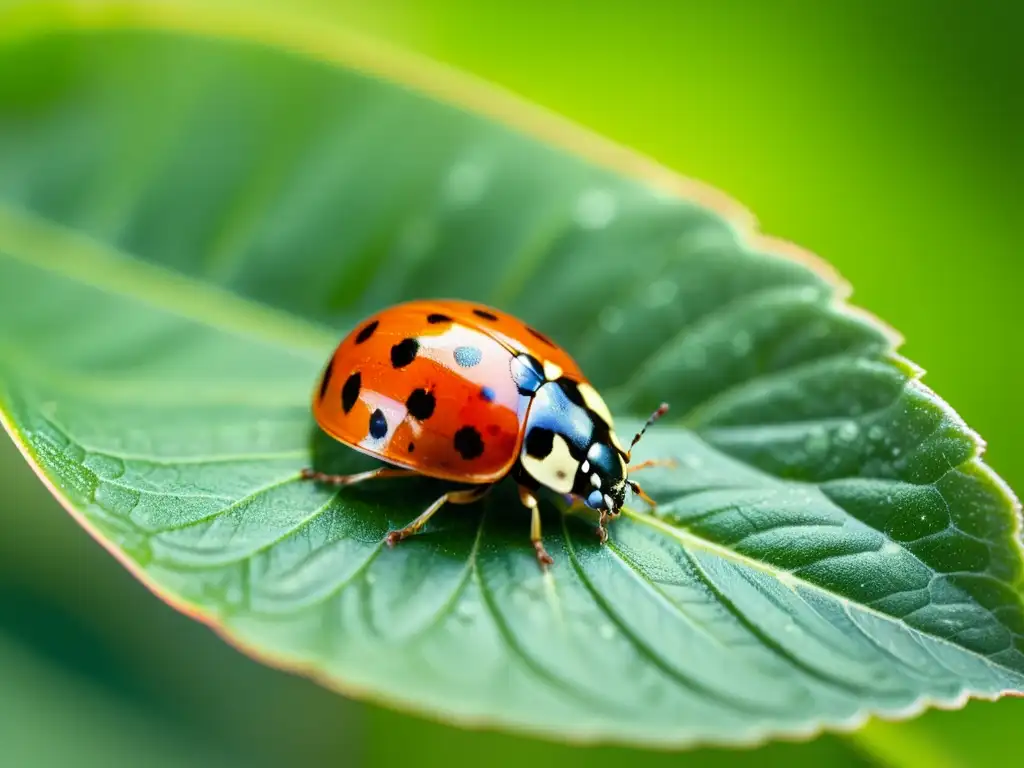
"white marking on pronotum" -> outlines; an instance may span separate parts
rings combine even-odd
[[[550,381],[558,380],[563,374],[563,369],[555,363],[546,360],[543,365],[545,377]]]
[[[613,445],[620,453],[625,453],[625,449],[623,448],[621,443],[617,435],[614,431],[610,431],[610,438]]]
[[[571,493],[578,464],[570,453],[568,444],[562,436],[556,434],[553,438],[552,449],[548,455],[541,459],[531,456],[525,452],[521,455],[521,461],[525,469],[531,476],[544,485],[559,493]]]
[[[577,385],[581,395],[587,407],[606,423],[610,429],[613,424],[612,416],[606,404],[596,390],[589,383],[582,382]]]

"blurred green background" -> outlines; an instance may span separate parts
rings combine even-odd
[[[1024,413],[1017,401],[1023,367],[1018,315],[1024,266],[1020,235],[1024,212],[1024,7],[1017,3],[934,0],[795,2],[536,0],[485,3],[466,0],[300,1],[265,4],[351,26],[471,71],[728,192],[754,211],[766,230],[825,256],[854,284],[854,303],[876,313],[906,336],[905,354],[929,371],[925,379],[989,441],[988,461],[1013,487],[1024,488]],[[0,761],[11,766],[64,765],[458,765],[484,761],[492,766],[611,765],[628,759],[640,765],[870,765],[982,766],[1001,762],[1016,724],[1024,721],[1024,700],[975,704],[958,713],[931,713],[906,725],[875,724],[854,738],[826,737],[808,745],[776,745],[759,752],[706,751],[684,755],[640,754],[614,749],[577,749],[489,734],[462,732],[340,699],[306,681],[259,666],[153,598],[57,507],[6,440],[0,446],[0,496],[4,521],[0,542]]]

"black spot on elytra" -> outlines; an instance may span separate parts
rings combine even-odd
[[[356,344],[361,344],[368,340],[374,333],[379,325],[379,321],[374,320],[361,329],[356,336],[355,341]]]
[[[525,448],[528,455],[534,458],[542,459],[548,456],[552,452],[554,433],[552,430],[542,427],[533,427],[527,435],[525,441]]]
[[[319,397],[320,401],[324,398],[332,377],[334,362],[333,356],[328,362],[326,367],[322,375],[320,384]]]
[[[375,439],[382,439],[387,433],[388,427],[386,419],[382,411],[378,408],[372,414],[369,421],[369,435]]]
[[[397,369],[402,368],[410,364],[415,358],[419,349],[419,342],[414,338],[406,338],[391,348],[390,356],[393,367]]]
[[[493,322],[499,319],[496,315],[484,309],[475,308],[471,311],[479,317]]]
[[[457,431],[454,436],[454,448],[461,455],[464,460],[471,460],[483,455],[484,445],[480,434],[473,426],[464,426]]]
[[[453,321],[449,316],[439,313],[432,313],[427,316],[427,323],[432,324],[449,323]]]
[[[482,352],[480,348],[475,346],[459,346],[454,351],[454,356],[456,363],[462,367],[473,367],[480,363],[482,356]]]
[[[434,395],[422,388],[417,388],[409,396],[406,402],[406,406],[410,415],[414,418],[420,421],[424,421],[430,418],[434,412],[436,404],[436,400]]]
[[[556,347],[555,343],[547,336],[539,331],[529,326],[526,326],[526,330],[532,335],[536,338],[549,346]]]
[[[411,442],[408,444],[407,451],[410,453],[414,452],[415,448],[415,444]]]
[[[485,386],[480,389],[480,398],[488,402],[493,402],[496,396],[495,392],[492,387]]]
[[[355,372],[349,376],[342,387],[341,398],[342,406],[344,413],[348,413],[352,410],[358,398],[361,388],[361,376],[359,372]]]

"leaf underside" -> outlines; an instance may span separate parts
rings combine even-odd
[[[256,656],[315,676],[330,685],[426,715],[571,739],[674,745],[737,743],[858,723],[869,713],[910,714],[925,706],[1024,690],[1022,566],[1015,499],[979,458],[979,441],[894,351],[880,326],[844,308],[828,276],[767,250],[709,207],[666,193],[479,117],[344,66],[245,41],[125,27],[87,31],[57,26],[50,34],[10,35],[0,46],[0,404],[13,436],[82,521],[164,597],[199,614]],[[552,499],[544,499],[544,541],[557,562],[542,578],[528,540],[529,519],[510,487],[473,506],[447,509],[422,534],[388,550],[383,533],[408,522],[446,487],[428,479],[327,490],[297,479],[306,464],[343,471],[369,465],[317,433],[308,406],[313,385],[334,344],[361,316],[401,299],[431,296],[470,298],[510,310],[566,346],[610,402],[626,437],[662,399],[673,409],[640,445],[635,458],[675,458],[675,469],[650,469],[644,488],[660,502],[655,515],[638,506],[612,525],[609,547],[599,547],[591,520],[561,515]]]

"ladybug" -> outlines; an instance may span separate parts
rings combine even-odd
[[[607,539],[606,522],[620,513],[628,487],[653,507],[654,503],[628,475],[632,471],[667,462],[649,461],[629,468],[630,452],[649,426],[669,409],[665,403],[656,410],[626,450],[616,436],[608,407],[569,355],[548,337],[516,318],[492,308],[461,300],[420,300],[395,305],[365,320],[340,342],[322,374],[313,396],[313,414],[321,429],[337,441],[391,465],[351,475],[330,475],[306,468],[301,477],[342,487],[374,478],[426,476],[472,486],[446,492],[404,528],[387,533],[388,546],[417,533],[445,503],[466,504],[480,499],[499,481],[510,475],[518,485],[521,502],[532,512],[531,540],[542,568],[553,561],[542,545],[537,493],[543,487],[599,512],[598,536],[603,544]]]

